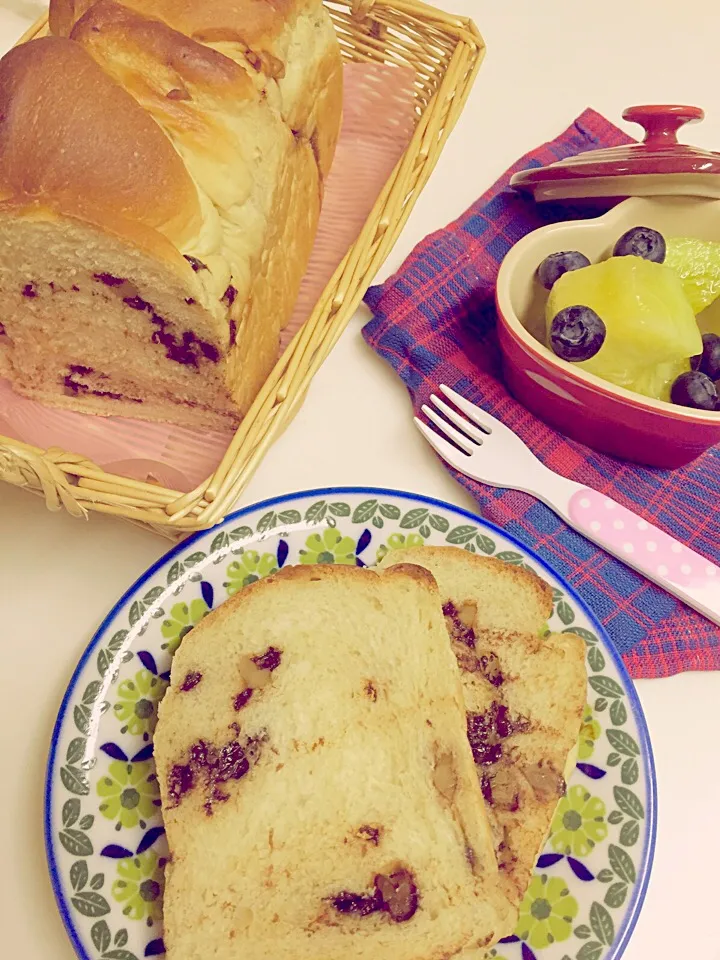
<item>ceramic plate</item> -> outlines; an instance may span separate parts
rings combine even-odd
[[[577,765],[554,817],[551,832],[522,906],[516,935],[499,944],[489,956],[499,960],[617,960],[634,926],[648,881],[655,836],[655,780],[648,734],[637,696],[619,658],[596,619],[566,583],[520,543],[479,518],[442,502],[388,490],[347,488],[296,494],[243,509],[215,528],[186,540],[143,575],[115,606],[97,632],[76,669],[62,703],[53,734],[47,774],[45,820],[47,854],[54,891],[67,932],[81,960],[134,960],[163,955],[162,924],[163,865],[166,851],[152,751],[157,705],[168,683],[171,658],[184,636],[212,609],[246,585],[288,564],[325,563],[372,565],[390,548],[404,544],[449,544],[535,570],[554,587],[552,630],[578,633],[587,644],[588,692]]]

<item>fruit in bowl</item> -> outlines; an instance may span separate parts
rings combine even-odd
[[[718,409],[718,395],[713,381],[706,375],[698,371],[688,371],[679,375],[672,385],[671,392],[671,399],[673,403],[700,409],[713,410]]]
[[[575,364],[615,385],[647,397],[705,410],[720,410],[720,398],[713,380],[720,376],[720,336],[705,342],[701,337],[693,306],[706,307],[720,292],[720,246],[687,239],[666,239],[659,231],[639,225],[626,231],[615,243],[612,257],[592,265],[582,253],[570,251],[548,255],[539,265],[536,277],[549,291],[545,311],[547,345],[561,359]]]
[[[714,445],[720,445],[720,412],[660,400],[617,385],[589,371],[584,361],[566,362],[550,347],[545,314],[549,293],[537,277],[537,267],[548,255],[562,251],[580,251],[595,265],[611,258],[619,238],[640,224],[658,231],[666,240],[665,266],[672,266],[681,276],[683,287],[696,312],[698,329],[707,337],[720,334],[720,297],[711,302],[720,286],[720,269],[714,268],[720,247],[720,201],[693,196],[657,196],[627,198],[599,216],[548,223],[532,231],[513,245],[504,258],[497,277],[496,294],[499,344],[502,356],[504,380],[511,394],[534,414],[569,437],[619,458],[669,470],[687,464]],[[681,258],[686,266],[678,270],[674,247],[684,238],[695,238],[706,248],[702,256]],[[682,372],[699,369],[697,345]],[[632,263],[634,255],[622,258]]]
[[[693,238],[681,237],[669,240],[667,246],[666,262],[682,279],[685,292],[695,313],[698,314],[712,304],[720,295],[720,243]]]
[[[703,349],[702,353],[692,358],[692,366],[694,370],[699,370],[715,381],[720,380],[720,336],[712,333],[707,333],[702,336]]]
[[[613,252],[613,256],[633,256],[657,263],[663,263],[666,257],[666,244],[665,239],[658,231],[645,227],[633,227],[624,233],[616,243]]]

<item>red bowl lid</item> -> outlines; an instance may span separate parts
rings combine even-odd
[[[512,177],[511,184],[515,188],[533,193],[538,200],[592,197],[642,196],[677,193],[716,198],[720,195],[720,163],[720,153],[706,150],[677,142],[677,131],[686,124],[701,121],[705,112],[699,107],[677,105],[643,105],[626,108],[622,118],[641,125],[646,131],[642,142],[605,149],[588,151],[544,167],[519,172]]]

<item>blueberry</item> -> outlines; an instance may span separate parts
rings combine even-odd
[[[590,265],[590,260],[582,253],[575,251],[565,251],[551,254],[542,261],[537,270],[537,275],[540,282],[547,290],[551,289],[554,284],[564,273],[582,268]]]
[[[674,382],[671,389],[671,399],[674,404],[705,410],[720,410],[720,399],[713,381],[704,373],[697,371],[689,371],[680,375]]]
[[[589,359],[599,351],[605,341],[606,333],[605,324],[595,311],[585,305],[576,305],[565,308],[555,315],[550,326],[550,343],[555,354],[566,361],[577,362]]]
[[[666,256],[666,243],[664,237],[658,232],[648,227],[634,227],[624,233],[617,242],[613,252],[613,256],[636,256],[657,263],[663,263]]]
[[[710,333],[702,335],[703,349],[702,353],[691,358],[691,365],[693,370],[698,370],[705,374],[712,380],[720,380],[720,336]]]

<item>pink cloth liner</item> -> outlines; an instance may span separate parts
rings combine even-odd
[[[360,232],[380,192],[410,140],[416,120],[412,70],[383,65],[347,63],[344,69],[344,118],[333,168],[328,178],[317,237],[290,324],[283,333],[279,347],[279,356],[309,315],[340,261]],[[0,378],[0,434],[41,448],[56,447],[84,456],[109,472],[187,492],[211,474],[219,463],[231,439],[232,432],[211,432],[131,419],[80,414],[46,406],[16,394],[8,381]]]

